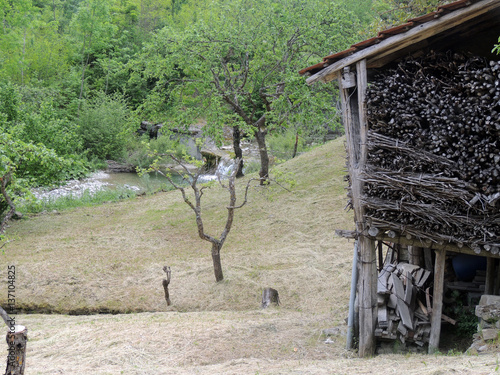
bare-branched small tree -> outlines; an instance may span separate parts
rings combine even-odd
[[[183,161],[174,155],[170,155],[177,165],[181,167],[184,173],[183,178],[190,186],[194,194],[194,202],[190,200],[186,191],[185,186],[175,182],[170,173],[177,173],[173,167],[167,167],[167,173],[163,172],[156,163],[150,168],[156,171],[167,179],[171,185],[181,192],[184,201],[195,213],[199,237],[204,240],[210,242],[212,246],[211,251],[216,282],[223,281],[223,275],[220,252],[232,226],[235,210],[244,206],[247,202],[248,192],[251,185],[252,181],[261,181],[257,178],[250,179],[246,185],[243,202],[237,206],[237,199],[235,182],[238,171],[239,159],[233,160],[233,166],[232,171],[226,180],[217,175],[220,186],[228,191],[229,195],[229,203],[227,207],[227,215],[225,225],[219,237],[212,236],[205,232],[202,216],[201,201],[204,191],[209,185],[198,186],[199,179],[203,171],[203,167],[199,167],[195,173],[191,172],[187,167]]]

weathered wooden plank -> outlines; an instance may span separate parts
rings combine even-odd
[[[396,309],[397,307],[397,298],[395,294],[391,294],[389,297],[387,304],[387,308],[388,307],[392,309]]]
[[[441,329],[442,307],[444,284],[444,277],[446,254],[446,250],[436,251],[434,275],[433,302],[432,308],[431,323],[432,328],[430,337],[428,350],[430,354],[437,352],[439,348],[440,335]]]
[[[405,296],[404,298],[405,302],[409,307],[410,311],[414,311],[414,296],[415,298],[413,282],[412,280],[413,278],[410,272],[406,271],[406,283]]]
[[[395,266],[391,264],[387,264],[389,265],[384,266],[378,277],[377,288],[377,293],[380,294],[386,294],[390,293],[390,291],[388,285],[388,280],[391,274],[395,267]]]
[[[405,298],[405,293],[403,284],[401,280],[393,272],[392,277],[395,292],[397,299],[397,310],[401,317],[403,323],[408,329],[413,330],[413,324],[411,315],[409,309],[404,300]]]
[[[418,283],[417,282],[417,287],[421,288],[423,287],[430,276],[431,274],[431,272],[427,270],[424,270],[424,271]]]

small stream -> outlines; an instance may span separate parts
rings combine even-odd
[[[33,190],[35,197],[42,200],[56,199],[69,196],[80,197],[86,192],[92,194],[104,189],[128,189],[134,191],[138,194],[157,191],[170,186],[166,178],[158,173],[150,173],[140,177],[137,173],[116,173],[104,171],[97,171],[87,178],[79,180],[70,180],[65,184],[53,189],[39,188]],[[232,166],[227,166],[220,163],[217,173],[221,173],[222,177],[230,171]],[[200,175],[199,182],[206,182],[217,178],[217,174]],[[182,178],[179,176],[172,176],[174,182],[182,183]]]

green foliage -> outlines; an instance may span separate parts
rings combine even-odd
[[[109,96],[101,92],[94,98],[84,102],[80,115],[78,133],[82,141],[84,150],[90,158],[95,157],[102,160],[112,159],[115,160],[121,160],[125,155],[124,151],[129,138],[132,136],[132,129],[128,122],[129,116],[129,112],[124,98],[117,94]]]
[[[61,170],[67,169],[68,165],[68,161],[57,156],[53,150],[48,149],[42,145],[36,145],[20,141],[5,133],[0,133],[0,183],[2,187],[2,193],[0,196],[0,235],[2,235],[6,222],[9,218],[8,212],[12,212],[20,197],[24,195],[30,195],[28,188],[38,183],[43,183],[47,184],[61,177]]]
[[[498,39],[498,44],[494,45],[494,47],[492,51],[494,53],[500,54],[500,36]]]
[[[20,97],[19,93],[16,88],[12,83],[8,82],[0,83],[0,113],[4,115],[5,122],[12,122],[17,120],[18,116],[19,107],[20,101]]]
[[[465,301],[466,295],[458,291],[452,291],[451,296],[454,302],[450,305],[449,310],[450,308],[449,314],[455,318],[457,322],[456,327],[456,333],[458,337],[462,338],[466,338],[470,339],[473,334],[477,332],[478,323],[478,319],[475,314],[474,310],[467,306]]]
[[[23,159],[22,163],[17,165],[17,159],[10,162],[17,167],[12,171],[16,176],[27,179],[27,186],[50,184],[61,180],[79,177],[87,173],[86,163],[76,153],[81,149],[80,142],[75,131],[76,126],[66,119],[56,117],[57,112],[53,106],[51,99],[40,98],[33,94],[38,90],[20,90],[16,85],[8,84],[0,87],[0,128],[9,138],[9,142],[15,153],[24,148],[28,150],[32,149],[31,145],[41,148],[33,151],[35,156]],[[52,170],[50,167],[52,163],[45,164],[42,169],[38,159],[42,154],[42,148],[53,153],[53,156],[62,157],[58,166]]]
[[[23,112],[21,119],[20,129],[18,134],[21,139],[38,144],[44,144],[47,148],[51,148],[59,155],[73,155],[82,150],[82,143],[78,133],[78,127],[76,123],[65,118],[57,117],[56,112],[52,100],[49,98],[42,101],[39,108],[33,108],[33,106],[27,106]]]
[[[296,140],[297,142],[297,154],[306,151],[305,141],[303,137],[299,136],[294,129],[288,129],[282,133],[275,133],[270,137],[267,138],[269,148],[271,152],[274,157],[286,160],[292,159]],[[298,136],[298,140],[296,137]]]
[[[186,147],[177,140],[172,139],[166,135],[159,136],[157,139],[147,140],[145,135],[141,137],[136,137],[130,141],[127,146],[127,154],[125,161],[129,164],[136,166],[141,169],[149,167],[155,160],[158,154],[172,154],[180,158],[182,158],[186,153]]]

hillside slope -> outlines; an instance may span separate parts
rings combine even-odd
[[[166,311],[161,283],[164,264],[172,267],[172,279],[170,290],[173,307],[168,309],[180,311],[243,310],[258,308],[261,290],[271,285],[279,290],[283,305],[314,312],[328,310],[328,299],[332,297],[331,282],[348,287],[352,246],[334,236],[334,229],[351,227],[350,213],[344,213],[345,197],[342,180],[344,166],[342,138],[279,166],[279,171],[292,173],[297,185],[289,192],[275,185],[267,189],[255,188],[250,191],[248,204],[236,212],[234,226],[221,252],[225,281],[218,285],[214,281],[209,243],[198,238],[193,211],[181,200],[180,192],[173,191],[102,206],[45,214],[14,223],[7,233],[16,240],[6,246],[2,261],[15,265],[18,273],[17,306],[33,311],[66,313],[99,312]],[[227,202],[227,192],[214,185],[202,196],[203,215],[207,232],[217,237],[223,227]],[[247,179],[239,180],[240,196]],[[5,303],[5,296],[0,294],[0,303]]]

